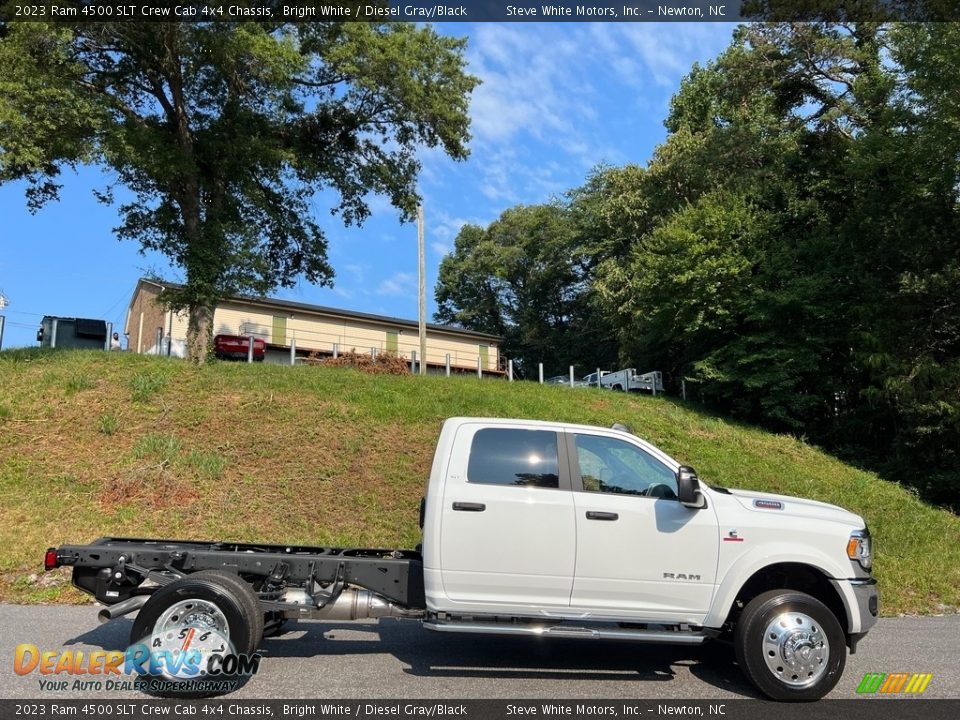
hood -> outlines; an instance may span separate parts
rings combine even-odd
[[[841,523],[855,529],[865,528],[865,522],[861,517],[838,506],[813,500],[775,494],[731,489],[730,493],[745,509],[774,517],[781,514],[797,517]]]

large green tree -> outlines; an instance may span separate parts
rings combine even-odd
[[[262,294],[303,277],[314,284],[332,284],[325,236],[312,214],[315,193],[332,189],[336,197],[332,210],[348,224],[361,222],[370,214],[366,200],[370,193],[386,194],[405,220],[411,218],[417,204],[418,147],[439,147],[456,160],[467,156],[469,95],[478,81],[465,72],[464,42],[411,23],[79,23],[73,26],[14,22],[0,29],[0,181],[28,180],[27,200],[31,210],[56,197],[63,168],[92,163],[108,168],[133,197],[121,206],[118,235],[165,254],[184,272],[184,286],[162,298],[172,307],[189,312],[188,353],[195,361],[207,357],[214,304],[225,294]],[[99,198],[112,201],[112,188],[105,188]]]
[[[577,224],[568,209],[560,204],[511,207],[486,228],[472,225],[464,226],[456,238],[454,251],[442,261],[435,293],[438,306],[436,320],[505,336],[504,353],[515,360],[520,371],[535,378],[537,363],[543,363],[548,374],[563,372],[571,364],[584,368],[606,367],[614,354],[612,327],[600,312],[587,279],[591,257],[583,249]]]
[[[958,38],[956,25],[810,24],[751,25],[738,29],[733,45],[714,62],[691,71],[672,102],[667,140],[631,186],[592,202],[615,211],[610,225],[637,229],[630,240],[608,233],[609,255],[592,278],[618,326],[622,349],[693,383],[703,400],[740,417],[805,436],[921,488],[931,500],[955,504],[960,482],[960,273],[958,97],[960,93],[956,72]]]

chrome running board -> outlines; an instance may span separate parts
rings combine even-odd
[[[523,636],[623,640],[651,643],[696,645],[703,643],[709,636],[701,632],[687,631],[670,631],[621,628],[597,628],[578,626],[550,625],[519,625],[492,623],[437,621],[426,621],[422,623],[426,629],[440,632],[493,634]]]

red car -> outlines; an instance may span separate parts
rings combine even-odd
[[[244,360],[248,357],[249,337],[236,335],[219,334],[214,337],[213,345],[215,357],[222,359],[239,359]],[[253,361],[263,361],[265,356],[266,342],[262,339],[254,337]]]

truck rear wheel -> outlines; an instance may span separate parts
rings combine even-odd
[[[131,631],[131,645],[145,646],[153,653],[148,660],[135,663],[141,675],[149,675],[154,682],[147,682],[147,691],[157,695],[175,697],[203,697],[220,694],[236,688],[249,677],[249,666],[244,672],[234,660],[224,661],[227,656],[252,656],[259,644],[263,634],[263,613],[251,586],[235,575],[220,571],[204,571],[180,579],[157,590],[138,613]],[[231,689],[224,686],[228,683],[235,683]]]
[[[823,603],[807,594],[786,589],[764,592],[752,599],[741,614],[734,633],[734,646],[738,662],[748,679],[763,693],[774,700],[789,701],[809,701],[821,699],[838,683],[845,665],[846,649],[842,628],[834,615]]]

